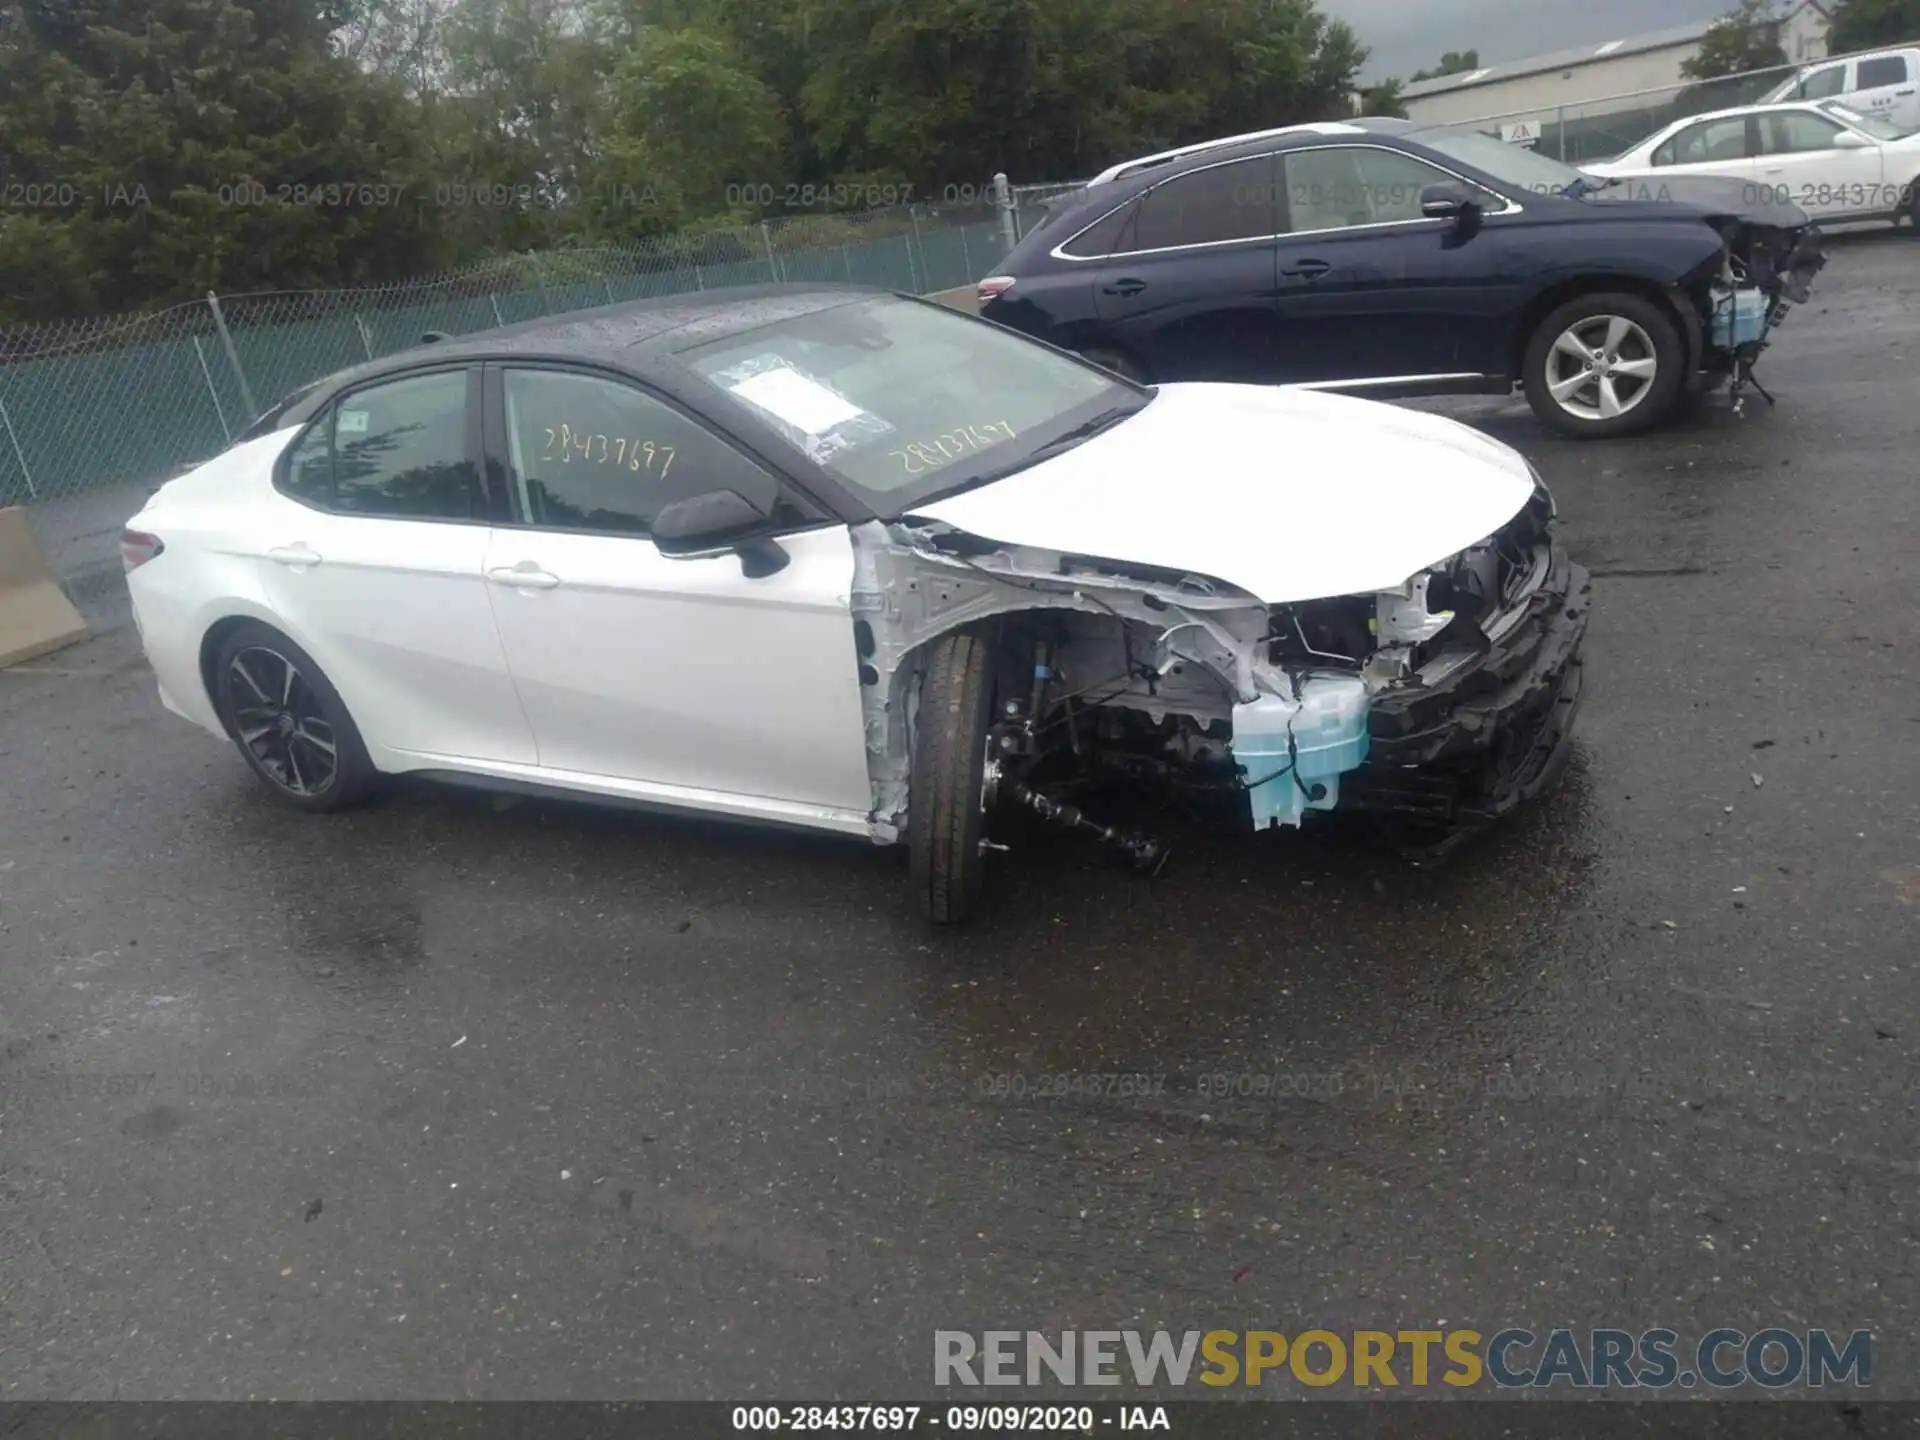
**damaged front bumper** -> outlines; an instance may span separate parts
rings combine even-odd
[[[1581,650],[1590,614],[1591,582],[1586,569],[1572,563],[1560,543],[1552,542],[1547,576],[1526,604],[1526,615],[1486,652],[1437,683],[1392,687],[1374,696],[1368,713],[1369,743],[1366,764],[1346,782],[1344,807],[1370,812],[1384,819],[1404,848],[1422,858],[1438,858],[1518,806],[1549,789],[1563,774],[1571,751],[1571,732],[1583,688]]]
[[[1580,650],[1588,626],[1591,581],[1554,536],[1551,501],[1541,488],[1532,504],[1498,534],[1396,592],[1378,597],[1369,630],[1378,647],[1359,670],[1340,673],[1312,663],[1337,648],[1341,611],[1338,601],[1306,616],[1295,644],[1273,658],[1285,682],[1234,711],[1232,743],[1255,829],[1300,825],[1307,810],[1363,812],[1377,820],[1414,858],[1436,858],[1551,786],[1565,769],[1581,690]],[[1345,633],[1350,647],[1357,643],[1356,614],[1348,610]]]

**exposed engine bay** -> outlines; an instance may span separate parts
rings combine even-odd
[[[1768,345],[1771,330],[1784,321],[1792,305],[1808,301],[1813,279],[1827,262],[1820,230],[1810,224],[1787,226],[1746,218],[1720,217],[1713,222],[1723,237],[1723,252],[1717,265],[1689,286],[1689,295],[1703,324],[1696,351],[1702,355],[1702,369],[1725,378],[1736,414],[1744,411],[1744,392],[1750,386],[1771,404],[1773,399],[1753,375],[1755,362]]]
[[[1404,846],[1425,856],[1442,852],[1557,776],[1578,691],[1578,647],[1586,625],[1586,577],[1552,539],[1552,499],[1537,485],[1530,501],[1494,534],[1386,592],[1274,605],[1216,579],[992,542],[934,521],[875,522],[856,528],[853,608],[874,803],[869,822],[876,842],[893,843],[906,831],[920,666],[931,643],[959,629],[992,636],[995,694],[984,803],[1010,803],[1110,841],[1141,865],[1156,865],[1165,851],[1152,837],[1101,823],[1068,799],[1115,779],[1244,797],[1249,825],[1299,827],[1311,812],[1368,811],[1386,821]]]

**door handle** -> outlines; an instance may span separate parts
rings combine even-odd
[[[273,547],[266,552],[269,559],[279,564],[297,569],[318,565],[323,557],[302,542],[290,547]]]
[[[559,577],[540,569],[529,562],[522,562],[518,566],[494,568],[487,571],[489,580],[495,583],[520,589],[543,590],[555,588],[561,583]]]
[[[1314,259],[1305,259],[1297,262],[1294,268],[1286,268],[1279,271],[1282,276],[1305,278],[1316,278],[1326,273],[1332,268],[1328,262]]]
[[[1103,287],[1103,292],[1110,295],[1129,297],[1141,292],[1146,288],[1146,282],[1135,278],[1123,278]]]

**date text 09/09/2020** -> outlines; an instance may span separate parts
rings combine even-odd
[[[1092,1433],[1097,1427],[1124,1430],[1172,1430],[1164,1405],[1120,1405],[1097,1407],[1089,1405],[961,1405],[947,1406],[895,1405],[811,1405],[734,1406],[729,1419],[733,1431],[866,1431],[887,1432],[936,1431],[1002,1433],[1009,1431]]]

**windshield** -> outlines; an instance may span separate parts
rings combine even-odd
[[[775,323],[684,352],[678,357],[704,379],[754,408],[825,470],[860,493],[878,512],[889,513],[1020,468],[1025,459],[1109,412],[1127,413],[1149,402],[1151,394],[1000,328],[934,305],[892,297],[876,297]]]
[[[1874,138],[1882,141],[1900,139],[1909,133],[1880,116],[1863,114],[1835,101],[1824,101],[1821,108],[1850,126]]]
[[[1576,183],[1589,178],[1572,166],[1468,127],[1415,131],[1404,137],[1455,159],[1506,184],[1509,188],[1535,194],[1560,194]]]

